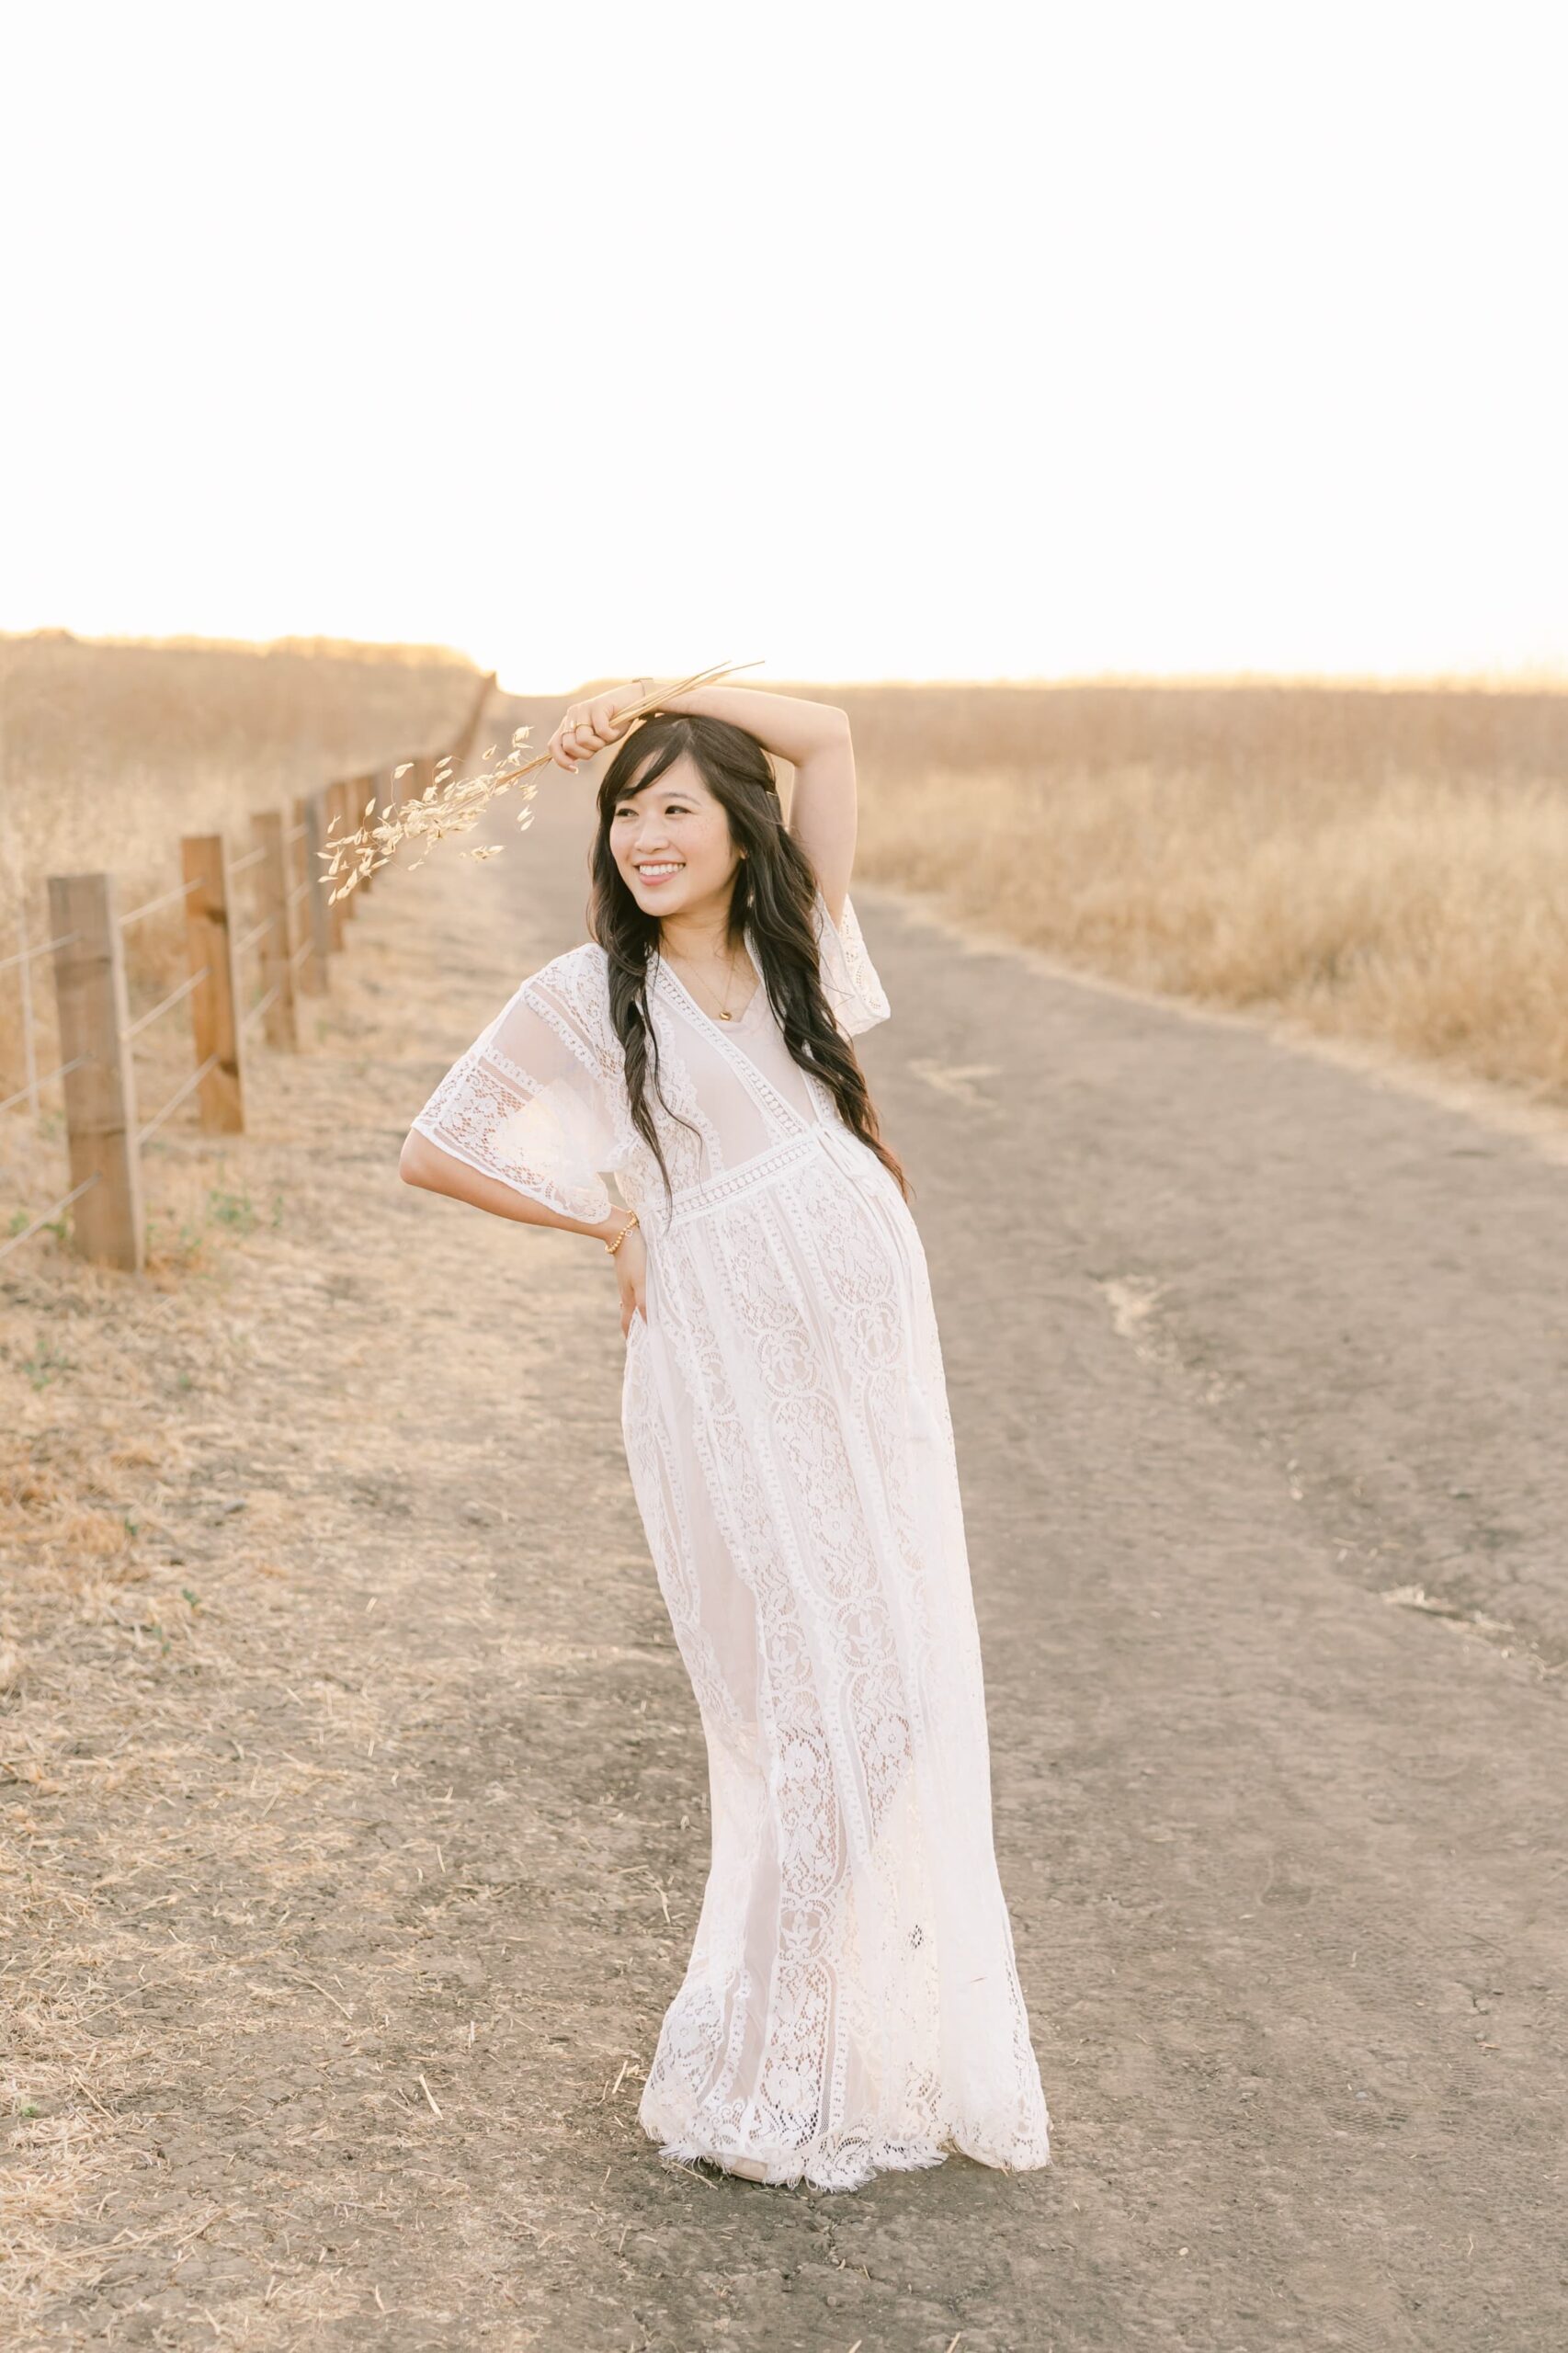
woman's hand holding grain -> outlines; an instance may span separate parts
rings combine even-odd
[[[571,705],[553,733],[547,747],[551,757],[571,774],[582,759],[588,759],[619,739],[626,730],[618,714],[631,710],[642,697],[646,682],[635,681]]]

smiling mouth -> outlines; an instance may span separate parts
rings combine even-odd
[[[636,870],[641,881],[647,884],[654,884],[666,881],[684,870],[684,862],[658,862],[638,867]]]

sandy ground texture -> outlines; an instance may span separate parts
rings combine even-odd
[[[1050,2172],[1011,2178],[960,2159],[847,2196],[772,2189],[664,2164],[635,2121],[642,2075],[688,1949],[707,1861],[706,1765],[697,1712],[645,1552],[619,1444],[620,1338],[609,1271],[596,1244],[509,1227],[398,1185],[397,1145],[431,1084],[528,971],[582,935],[582,834],[570,787],[488,868],[437,856],[369,897],[301,1058],[257,1065],[253,1132],[226,1154],[176,1142],[159,1164],[160,1198],[188,1200],[145,1284],[12,1260],[3,1290],[12,1688],[3,1705],[11,2103],[6,2243],[18,2347],[551,2347],[563,2353],[1326,2352],[1533,2353],[1568,2341],[1562,2210],[1568,1607],[1561,1388],[1568,1359],[1568,1169],[1549,1141],[1266,1035],[1068,978],[867,892],[860,907],[895,1017],[862,1042],[886,1128],[911,1168],[944,1332],[987,1672],[999,1858],[1057,2142]]]

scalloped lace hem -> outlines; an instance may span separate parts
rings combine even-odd
[[[1048,2143],[1041,2141],[1006,2157],[971,2143],[954,2131],[939,2140],[915,2138],[846,2139],[835,2146],[772,2154],[752,2148],[723,2153],[687,2137],[667,2138],[644,2124],[650,2138],[660,2143],[658,2156],[689,2166],[704,2162],[737,2177],[768,2187],[809,2186],[828,2191],[853,2191],[869,2185],[880,2172],[931,2168],[945,2163],[950,2154],[963,2154],[995,2170],[1010,2173],[1046,2169],[1051,2163]]]

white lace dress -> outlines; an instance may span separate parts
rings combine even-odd
[[[602,949],[585,943],[536,972],[440,1083],[415,1123],[443,1150],[560,1211],[592,1221],[608,1214],[607,1172],[640,1216],[647,1248],[647,1311],[628,1336],[622,1412],[628,1461],[654,1566],[706,1730],[711,1800],[711,1859],[694,1944],[647,2073],[639,2118],[666,2156],[711,2159],[768,2182],[853,2190],[881,2169],[935,2165],[953,2147],[990,2165],[1023,2170],[1049,2164],[1048,2120],[995,1861],[982,1666],[939,1344],[922,1244],[893,1178],[842,1122],[828,1090],[792,1063],[761,985],[733,1022],[713,1020],[656,957],[649,988],[666,1100],[689,1126],[655,1111],[675,1190],[670,1211],[654,1160],[630,1123]],[[816,918],[824,988],[843,1029],[855,1035],[888,1014],[851,904],[835,927],[819,893]]]

